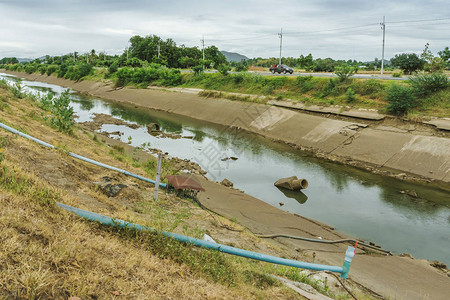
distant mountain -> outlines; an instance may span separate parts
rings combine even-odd
[[[35,59],[29,58],[18,58],[16,59],[20,62],[18,63],[29,62],[30,62],[34,60]]]
[[[235,62],[239,62],[243,60],[248,60],[249,58],[243,55],[236,53],[224,51],[221,51],[221,52],[226,58],[228,62],[232,62],[231,61]]]
[[[391,64],[390,60],[385,59],[384,61],[384,65],[388,66],[389,65]],[[374,63],[375,63],[374,59],[373,61],[368,61],[363,63],[369,63],[367,64]],[[381,60],[378,61],[381,62]]]
[[[18,63],[30,62],[35,60],[37,58],[18,58],[16,59],[20,62]],[[46,56],[42,56],[37,59],[43,60],[47,57]]]

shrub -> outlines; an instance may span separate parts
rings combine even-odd
[[[416,104],[416,98],[413,89],[409,87],[403,85],[393,84],[387,90],[387,99],[389,103],[387,110],[392,113],[398,115],[404,115],[413,108]]]
[[[346,99],[347,104],[348,103],[351,103],[356,101],[356,95],[352,88],[348,88],[345,95]]]
[[[369,80],[364,80],[360,82],[359,93],[362,95],[374,95],[383,91],[384,89],[383,85],[379,80],[373,79],[367,79]]]
[[[217,69],[219,73],[225,76],[229,74],[230,67],[229,66],[224,64],[225,65],[220,65]]]
[[[108,70],[109,74],[112,74],[118,71],[118,63],[116,62],[112,63],[108,68]]]
[[[182,76],[180,71],[175,69],[173,69],[167,70],[167,69],[162,72],[162,79],[163,79],[161,83],[164,85],[169,86],[173,86],[180,85],[182,80]]]
[[[12,92],[15,97],[20,99],[24,97],[24,95],[22,87],[20,83],[21,82],[16,82],[15,84],[11,89]]]
[[[38,70],[41,75],[45,74],[47,70],[47,66],[46,65],[43,65],[39,66]]]
[[[192,67],[192,71],[193,70],[195,75],[201,75],[199,74],[203,73],[203,67],[202,65],[199,65]]]
[[[40,108],[44,110],[41,114],[44,120],[50,120],[51,125],[57,128],[59,131],[71,133],[72,132],[72,128],[75,123],[73,117],[73,109],[70,105],[69,89],[67,89],[58,97],[54,97],[54,94],[50,93],[44,96],[39,99],[40,105],[39,103]]]
[[[409,79],[410,84],[413,89],[415,94],[419,96],[425,96],[438,91],[446,88],[450,86],[448,77],[442,73],[432,73],[430,74],[416,74]]]
[[[35,65],[29,64],[27,64],[25,68],[25,72],[29,74],[30,74],[34,73],[37,69]]]
[[[344,81],[350,77],[354,74],[355,74],[356,68],[346,65],[344,66],[340,66],[335,68],[335,72],[334,72],[338,77],[340,81]]]
[[[392,77],[400,78],[402,75],[402,73],[400,72],[394,72],[392,75]]]
[[[311,76],[301,77],[303,76],[298,76],[296,79],[296,83],[300,88],[301,93],[305,93],[313,89],[314,87],[313,77]]]
[[[333,92],[333,90],[336,86],[336,85],[335,81],[331,78],[329,78],[329,79],[325,85],[323,86],[321,95],[319,96],[323,98],[327,96],[331,93]]]
[[[52,113],[51,120],[52,125],[58,128],[58,130],[66,132],[71,132],[74,124],[73,113],[73,108],[70,106],[69,89],[67,89],[58,97],[53,98],[52,108],[51,113]]]
[[[117,79],[116,86],[123,86],[129,83],[134,74],[134,69],[128,67],[124,67],[117,71],[116,73]]]
[[[244,61],[240,62],[238,62],[235,67],[235,71],[238,72],[244,72],[248,71],[248,66],[246,62]]]
[[[47,68],[46,73],[49,77],[51,75],[58,70],[58,66],[56,65],[49,65]]]

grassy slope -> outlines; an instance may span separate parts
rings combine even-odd
[[[45,149],[32,142],[1,130],[0,196],[0,298],[66,298],[70,296],[105,299],[116,295],[131,299],[166,298],[184,299],[215,298],[296,298],[295,294],[267,276],[266,271],[282,275],[285,269],[248,261],[211,251],[195,249],[156,235],[116,230],[87,222],[61,210],[54,205],[55,200],[61,202],[142,224],[150,225],[162,229],[177,228],[174,230],[199,237],[205,230],[196,225],[211,217],[188,200],[162,193],[158,203],[146,200],[152,192],[152,188],[109,171],[75,161],[60,150]],[[132,159],[123,155],[121,151],[112,151],[100,141],[93,139],[91,134],[76,127],[74,136],[62,134],[51,128],[40,118],[40,111],[33,99],[17,99],[5,87],[0,87],[0,120],[16,128],[64,148],[131,171],[146,176],[144,170],[133,164]],[[108,198],[91,183],[106,175],[117,178],[129,186],[130,190],[115,198]],[[213,222],[227,222],[216,216]],[[140,184],[138,189],[131,189],[133,184]]]

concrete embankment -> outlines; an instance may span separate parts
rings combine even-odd
[[[10,72],[6,72],[31,80],[36,80],[72,88],[80,92],[106,99],[164,111],[231,127],[250,131],[278,141],[284,142],[315,153],[319,156],[328,158],[348,164],[363,166],[372,171],[385,174],[396,173],[407,173],[419,178],[424,178],[444,183],[450,182],[450,139],[442,137],[386,128],[374,127],[362,120],[352,121],[337,120],[303,113],[275,106],[219,99],[211,99],[203,98],[191,93],[170,92],[152,89],[114,88],[108,83],[85,81],[76,82],[51,76]],[[406,178],[406,174],[400,174],[398,178]]]

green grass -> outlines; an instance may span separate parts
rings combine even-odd
[[[43,185],[38,183],[34,180],[21,174],[14,170],[7,167],[8,166],[4,166],[0,168],[0,187],[4,190],[6,190],[16,195],[24,196],[42,205],[53,205],[60,197],[60,195]],[[3,161],[3,154],[2,159]]]

